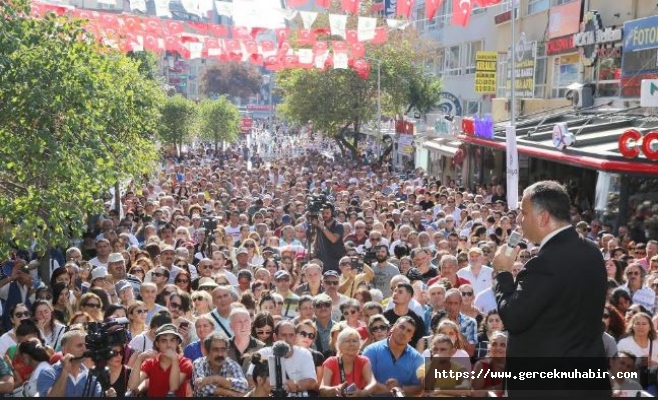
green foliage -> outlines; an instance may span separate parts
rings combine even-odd
[[[147,51],[143,51],[139,52],[130,52],[126,55],[133,60],[138,64],[139,71],[142,75],[148,79],[157,81],[161,81],[161,74],[159,70],[158,61],[158,56],[151,52]]]
[[[234,105],[224,96],[216,100],[206,99],[199,104],[198,122],[199,130],[199,136],[214,143],[217,150],[220,141],[233,142],[237,140],[240,129],[240,116],[238,108]]]
[[[377,72],[380,67],[380,78],[382,111],[384,115],[392,116],[405,114],[409,109],[416,107],[422,114],[429,112],[438,101],[441,84],[437,78],[424,72],[423,65],[431,61],[434,56],[433,45],[419,37],[415,31],[409,29],[403,32],[391,32],[388,43],[378,46],[368,45],[366,55],[370,58],[371,69],[369,79],[361,79],[354,70],[329,69],[325,71],[315,70],[283,70],[277,74],[277,82],[283,95],[283,103],[277,106],[277,112],[292,122],[302,124],[311,123],[316,130],[322,131],[336,139],[340,145],[356,153],[357,139],[351,132],[349,127],[358,132],[360,125],[376,117],[378,92],[377,87]]]
[[[189,140],[196,126],[197,110],[195,103],[186,99],[180,95],[167,98],[162,109],[162,115],[161,124],[159,128],[159,134],[160,138],[164,143],[175,146],[179,150],[183,143]]]
[[[52,14],[40,21],[25,16],[30,13],[26,0],[0,1],[0,49],[0,164],[0,233],[0,258],[6,255],[10,241],[23,250],[34,243],[38,252],[53,246],[67,246],[70,235],[81,235],[85,228],[87,214],[100,212],[100,204],[94,200],[117,181],[151,169],[158,157],[152,136],[159,118],[158,108],[162,95],[156,82],[144,78],[137,64],[126,57],[101,47],[76,23]]]
[[[262,81],[261,74],[255,66],[246,63],[226,62],[210,66],[206,68],[201,76],[200,92],[208,97],[213,97],[223,95],[245,99],[257,93],[262,85]]]

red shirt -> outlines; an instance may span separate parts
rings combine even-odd
[[[161,353],[154,358],[148,359],[141,366],[141,371],[145,372],[149,378],[149,383],[147,393],[148,397],[165,397],[169,391],[169,380],[171,365],[167,370],[163,370],[160,364]],[[191,360],[179,354],[179,361],[180,373],[186,375],[186,379],[175,393],[176,397],[188,397],[188,387],[193,373]]]
[[[456,279],[457,284],[453,288],[457,288],[462,285],[466,284],[470,284],[470,281],[461,277],[457,276]],[[442,279],[443,277],[439,275],[431,279],[426,283],[428,287]]]
[[[363,373],[366,364],[370,361],[366,356],[357,355],[354,361],[353,371],[349,373],[345,373],[345,380],[348,386],[355,383],[358,388],[362,390],[366,385],[363,375]],[[331,386],[336,386],[342,384],[341,375],[337,356],[332,356],[325,360],[323,365],[332,371]]]

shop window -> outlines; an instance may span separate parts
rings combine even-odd
[[[461,46],[457,45],[446,49],[445,58],[445,75],[450,76],[461,75]]]
[[[483,41],[475,41],[473,42],[469,42],[464,44],[464,50],[466,54],[466,59],[465,74],[467,75],[475,73],[476,65],[476,53],[482,50],[483,46]]]
[[[610,58],[598,59],[596,71],[596,95],[598,97],[615,97],[619,96],[620,92],[621,62],[621,58],[616,57],[614,58]]]
[[[568,90],[567,87],[572,84],[578,82],[580,79],[580,60],[578,55],[568,55],[570,56],[555,57],[553,65],[552,78],[552,87],[551,94],[552,98],[561,98],[565,96]]]

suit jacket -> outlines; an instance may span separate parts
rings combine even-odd
[[[515,374],[524,371],[582,370],[607,371],[607,365],[602,338],[602,315],[606,299],[607,283],[605,264],[602,254],[592,243],[579,237],[574,228],[570,227],[560,232],[543,245],[537,256],[528,261],[519,273],[515,282],[511,273],[504,272],[497,275],[494,288],[500,316],[509,334],[507,353],[507,370]],[[586,396],[588,391],[604,390],[603,396],[610,397],[610,381],[606,379],[507,379],[506,385],[509,395],[567,395]]]

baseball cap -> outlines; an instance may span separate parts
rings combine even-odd
[[[239,247],[236,252],[236,256],[239,255],[244,254],[248,254],[248,250],[244,247]]]
[[[96,267],[91,271],[92,279],[90,280],[94,281],[94,280],[107,277],[108,275],[107,269],[104,267]]]
[[[290,274],[285,270],[278,270],[274,275],[275,280],[278,280],[286,277],[290,277]]]
[[[121,253],[111,253],[108,257],[108,263],[124,262],[125,260],[122,255]]]
[[[200,279],[199,278],[198,287],[198,288],[207,287],[215,288],[219,286],[212,277],[204,277]]]
[[[323,274],[323,278],[332,277],[337,277],[338,279],[339,275],[338,272],[337,272],[333,270],[328,270]]]

